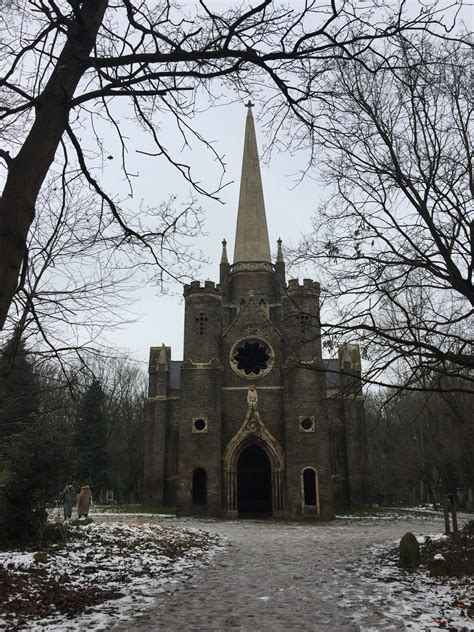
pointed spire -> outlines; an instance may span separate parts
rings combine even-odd
[[[234,263],[254,261],[271,263],[271,259],[262,185],[254,122],[252,112],[252,103],[245,104],[248,109],[246,123],[239,201],[234,257]]]
[[[228,259],[226,247],[227,243],[225,239],[223,239],[222,244],[222,249],[221,264],[228,264]]]
[[[284,262],[282,248],[282,241],[280,237],[277,241],[277,253],[276,262]]]

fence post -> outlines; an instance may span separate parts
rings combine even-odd
[[[451,508],[451,512],[453,527],[453,533],[456,533],[458,530],[457,516],[456,503],[456,499],[454,494],[450,494],[449,497],[450,504]]]
[[[448,535],[451,533],[450,525],[449,508],[449,496],[444,494],[443,499],[443,509],[444,513],[445,529],[445,534]]]

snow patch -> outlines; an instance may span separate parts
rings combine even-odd
[[[114,514],[115,522],[92,523],[78,527],[69,527],[73,536],[62,548],[52,546],[47,553],[46,563],[40,564],[34,560],[34,553],[21,551],[11,552],[0,552],[0,568],[6,569],[13,574],[33,570],[30,581],[31,595],[20,594],[9,598],[29,599],[36,592],[34,567],[47,575],[47,579],[57,582],[78,594],[85,590],[107,590],[113,592],[115,597],[87,607],[82,614],[66,614],[56,611],[53,605],[49,610],[50,614],[40,619],[22,616],[21,624],[18,617],[13,615],[0,615],[0,630],[18,625],[18,629],[38,631],[67,632],[87,629],[93,631],[103,630],[118,622],[127,622],[137,611],[142,612],[154,604],[154,596],[164,591],[173,592],[182,580],[190,577],[190,570],[195,567],[206,565],[222,546],[222,538],[198,529],[173,527],[159,522],[141,522],[137,524],[122,524],[123,516]]]

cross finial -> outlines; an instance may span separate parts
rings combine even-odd
[[[249,108],[249,109],[253,107],[254,106],[254,102],[253,104],[249,98],[249,100],[247,104],[246,102],[245,107]]]

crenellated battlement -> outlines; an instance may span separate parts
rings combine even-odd
[[[290,279],[287,284],[286,288],[288,292],[310,292],[319,293],[320,289],[320,283],[311,279],[305,278],[302,284],[299,283],[299,279]]]
[[[183,290],[183,294],[185,297],[190,295],[198,293],[203,294],[212,294],[219,297],[221,293],[221,289],[220,285],[215,283],[216,282],[206,280],[202,285],[200,281],[196,280],[191,282],[190,284],[185,284]]]
[[[150,350],[149,387],[144,428],[144,500],[157,506],[177,507],[178,514],[234,518],[266,513],[273,516],[331,519],[334,504],[338,509],[369,502],[364,408],[359,350],[352,343],[340,349],[338,359],[323,360],[320,309],[320,283],[311,279],[287,279],[281,238],[277,243],[276,259],[271,257],[252,108],[249,101],[247,117],[234,254],[230,262],[224,239],[218,276],[212,281],[190,280],[183,286],[184,328],[183,361],[171,361],[171,349],[163,344]]]

